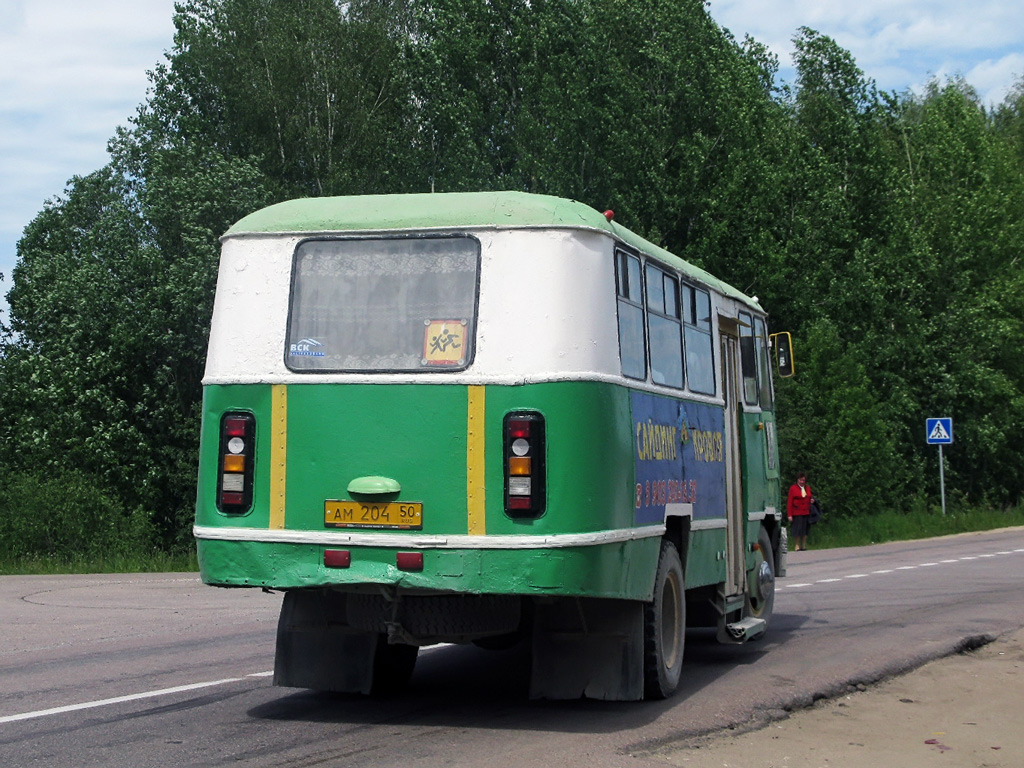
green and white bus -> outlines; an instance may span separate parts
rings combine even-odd
[[[284,590],[273,677],[277,685],[368,694],[406,683],[420,647],[437,643],[532,644],[531,697],[630,700],[667,697],[679,687],[686,626],[716,626],[719,641],[737,644],[763,635],[772,612],[775,578],[785,572],[786,536],[782,525],[768,333],[759,302],[613,222],[613,216],[566,199],[514,192],[308,198],[276,204],[240,220],[224,237],[206,368],[195,537],[203,581],[211,585]]]

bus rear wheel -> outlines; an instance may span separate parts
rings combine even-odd
[[[685,612],[686,608],[683,570],[678,550],[670,541],[662,541],[655,586],[654,599],[645,606],[644,647],[644,696],[649,699],[663,699],[675,693],[680,681],[685,640]]]
[[[758,539],[758,550],[754,569],[748,573],[748,586],[747,615],[769,621],[773,612],[775,592],[775,562],[770,539],[766,530],[762,526]]]

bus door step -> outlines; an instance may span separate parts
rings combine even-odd
[[[721,631],[719,634],[719,641],[735,643],[742,643],[756,639],[765,633],[767,626],[767,622],[763,619],[752,617],[748,617],[740,621],[726,624],[725,623],[724,628],[727,637],[723,638]]]
[[[720,588],[717,594],[717,599],[713,604],[720,617],[728,618],[730,613],[741,612],[745,608],[746,602],[746,595],[741,592],[734,595],[727,596]]]

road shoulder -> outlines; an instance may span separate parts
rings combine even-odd
[[[945,766],[1008,768],[1024,765],[1024,730],[1020,725],[1021,692],[1024,688],[1024,628],[1007,634],[978,649],[929,662],[913,672],[802,709],[759,730],[738,734],[713,734],[659,751],[657,758],[676,766],[728,766],[735,768],[816,768],[831,765],[856,765],[860,768],[915,768],[932,765],[939,758]]]

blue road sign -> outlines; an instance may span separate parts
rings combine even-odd
[[[926,438],[927,444],[938,444],[940,445],[953,443],[953,425],[951,416],[943,418],[930,418],[926,419]]]

